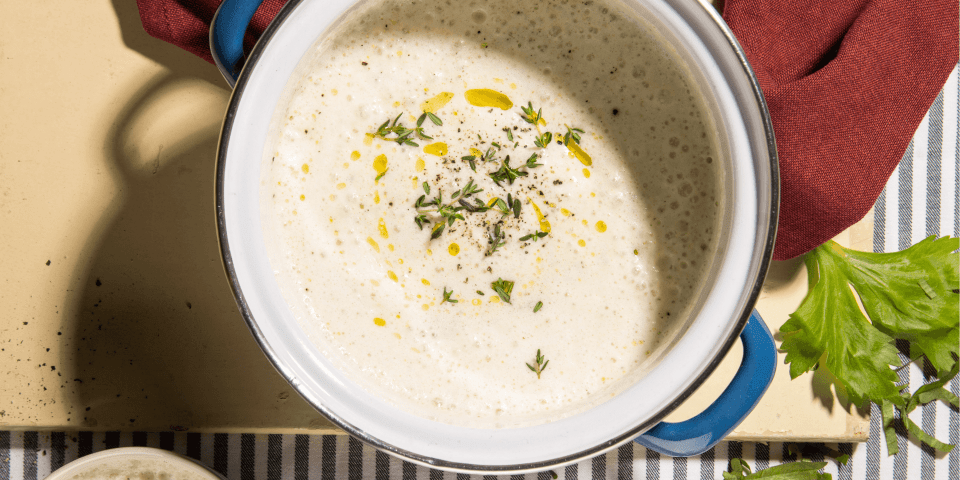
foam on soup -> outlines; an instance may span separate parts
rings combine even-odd
[[[428,2],[376,2],[357,9],[306,57],[275,120],[281,130],[262,168],[261,203],[272,265],[287,302],[317,348],[363,388],[414,414],[451,424],[479,427],[505,427],[535,424],[570,415],[596,405],[635,382],[673,340],[695,305],[715,254],[722,208],[720,155],[713,121],[686,68],[638,16],[605,2],[542,1]]]

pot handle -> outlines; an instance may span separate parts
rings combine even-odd
[[[758,312],[754,310],[740,335],[743,346],[743,360],[733,380],[715,401],[701,413],[690,419],[679,423],[661,422],[634,440],[640,445],[669,456],[680,457],[698,455],[710,449],[732,431],[752,411],[772,381],[776,367],[777,353],[771,334]]]
[[[209,38],[211,53],[215,63],[229,85],[234,87],[244,62],[243,43],[246,30],[260,4],[260,0],[224,0],[218,8],[211,23]]]

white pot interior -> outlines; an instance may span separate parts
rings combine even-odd
[[[218,176],[218,210],[225,263],[245,317],[269,358],[305,399],[356,436],[414,461],[454,469],[516,471],[566,464],[615,447],[656,423],[697,386],[726,352],[753,306],[772,243],[771,224],[775,222],[776,184],[773,145],[757,89],[716,15],[697,2],[651,0],[629,4],[655,27],[689,65],[710,103],[726,159],[726,229],[713,275],[714,288],[703,296],[699,312],[690,322],[685,332],[640,381],[610,400],[587,411],[547,424],[511,429],[470,429],[424,420],[366,393],[335,368],[304,335],[284,300],[267,257],[260,219],[260,164],[271,137],[271,119],[300,60],[332,24],[352,7],[347,0],[297,2],[279,26],[274,25],[269,41],[258,46],[238,84],[225,125]]]

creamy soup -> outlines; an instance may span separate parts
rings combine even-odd
[[[597,405],[636,381],[681,331],[695,306],[715,252],[722,204],[716,132],[700,94],[675,53],[659,41],[650,27],[628,10],[601,2],[431,1],[382,3],[359,7],[305,58],[274,121],[280,129],[262,168],[261,205],[271,262],[288,304],[318,349],[364,389],[407,411],[442,422],[473,427],[506,427],[547,422]]]

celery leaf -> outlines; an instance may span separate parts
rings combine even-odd
[[[817,248],[805,258],[811,285],[807,297],[779,330],[784,339],[780,348],[787,353],[785,362],[790,364],[790,375],[794,378],[822,364],[842,383],[851,399],[861,407],[871,401],[881,405],[885,401],[904,408],[906,400],[896,385],[897,377],[892,367],[901,365],[892,342],[897,339],[905,339],[927,357],[941,375],[956,368],[958,357],[958,335],[960,320],[957,291],[960,286],[957,251],[960,240],[947,237],[939,239],[930,237],[903,251],[892,253],[867,253],[845,248],[831,241]]]

